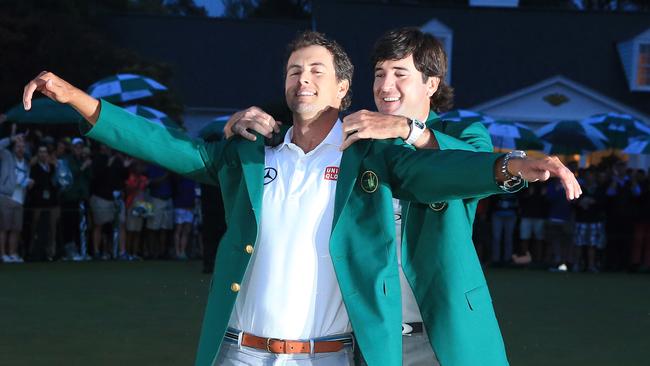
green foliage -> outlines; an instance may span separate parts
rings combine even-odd
[[[74,85],[85,89],[98,80],[113,74],[125,72],[136,73],[151,77],[169,87],[172,79],[171,68],[167,65],[146,60],[131,50],[119,47],[112,43],[94,26],[97,16],[109,12],[117,12],[128,11],[136,2],[124,0],[99,0],[95,1],[73,0],[53,1],[49,0],[0,1],[0,43],[2,71],[0,75],[0,113],[21,101],[22,86],[43,70],[51,71],[63,77]],[[182,111],[182,105],[175,96],[174,91],[170,91],[142,102],[165,112],[179,122]],[[178,1],[169,12],[185,12],[194,11],[192,7],[188,7],[185,1]],[[143,1],[138,4],[142,9],[155,9],[155,4],[162,5],[161,1]]]

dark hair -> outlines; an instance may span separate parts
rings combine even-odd
[[[445,83],[445,78],[447,71],[447,56],[441,42],[433,36],[413,27],[406,27],[392,30],[384,34],[375,44],[371,59],[373,68],[379,63],[388,60],[400,60],[412,55],[416,69],[423,74],[423,83],[430,77],[438,77],[440,81],[438,88],[430,99],[430,107],[437,112],[445,112],[453,107],[453,88]]]
[[[341,102],[340,110],[342,111],[348,108],[351,104],[352,88],[352,80],[354,68],[349,57],[340,44],[333,40],[329,39],[322,33],[311,31],[305,31],[298,34],[287,46],[287,53],[285,59],[285,74],[288,60],[292,53],[300,49],[311,46],[321,46],[327,49],[333,57],[336,78],[339,82],[347,79],[350,87]]]

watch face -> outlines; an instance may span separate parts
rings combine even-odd
[[[424,129],[425,128],[425,124],[422,122],[418,120],[414,119],[413,118],[413,123],[416,127],[420,129]]]
[[[526,151],[518,150],[514,150],[511,152],[511,156],[515,158],[524,158],[527,156],[525,152]]]

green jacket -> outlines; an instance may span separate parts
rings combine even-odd
[[[501,192],[494,180],[493,169],[499,154],[425,150],[415,151],[400,140],[366,140],[355,143],[343,153],[336,190],[333,225],[330,242],[330,253],[346,308],[360,348],[370,366],[401,366],[401,298],[396,255],[392,200],[393,195],[401,199],[429,203]],[[228,228],[219,245],[203,323],[195,365],[200,366],[212,365],[219,350],[237,295],[235,284],[241,283],[252,255],[245,249],[248,244],[255,246],[262,210],[264,155],[264,138],[253,142],[236,138],[223,142],[205,143],[193,140],[179,132],[167,130],[103,101],[99,121],[87,132],[88,136],[133,156],[152,162],[197,181],[210,184],[220,183]],[[377,179],[373,184],[373,172]]]
[[[465,366],[495,366],[508,365],[505,349],[486,282],[472,240],[472,229],[478,198],[449,200],[432,208],[427,204],[403,202],[402,263],[405,275],[413,290],[434,351],[442,365]],[[427,123],[436,136],[441,150],[454,149],[481,152],[493,151],[489,133],[481,123],[443,122],[432,112]]]

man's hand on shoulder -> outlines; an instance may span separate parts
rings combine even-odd
[[[344,140],[340,150],[344,150],[357,141],[363,139],[376,139],[399,138],[405,139],[408,137],[410,130],[408,119],[402,116],[382,114],[382,113],[365,110],[360,110],[343,118],[343,124]]]
[[[224,136],[228,139],[235,135],[239,135],[251,141],[256,141],[256,136],[251,131],[257,132],[266,137],[270,138],[273,133],[278,133],[282,124],[280,121],[276,121],[272,116],[268,114],[258,107],[253,106],[244,110],[234,113],[227,122],[224,128]]]

